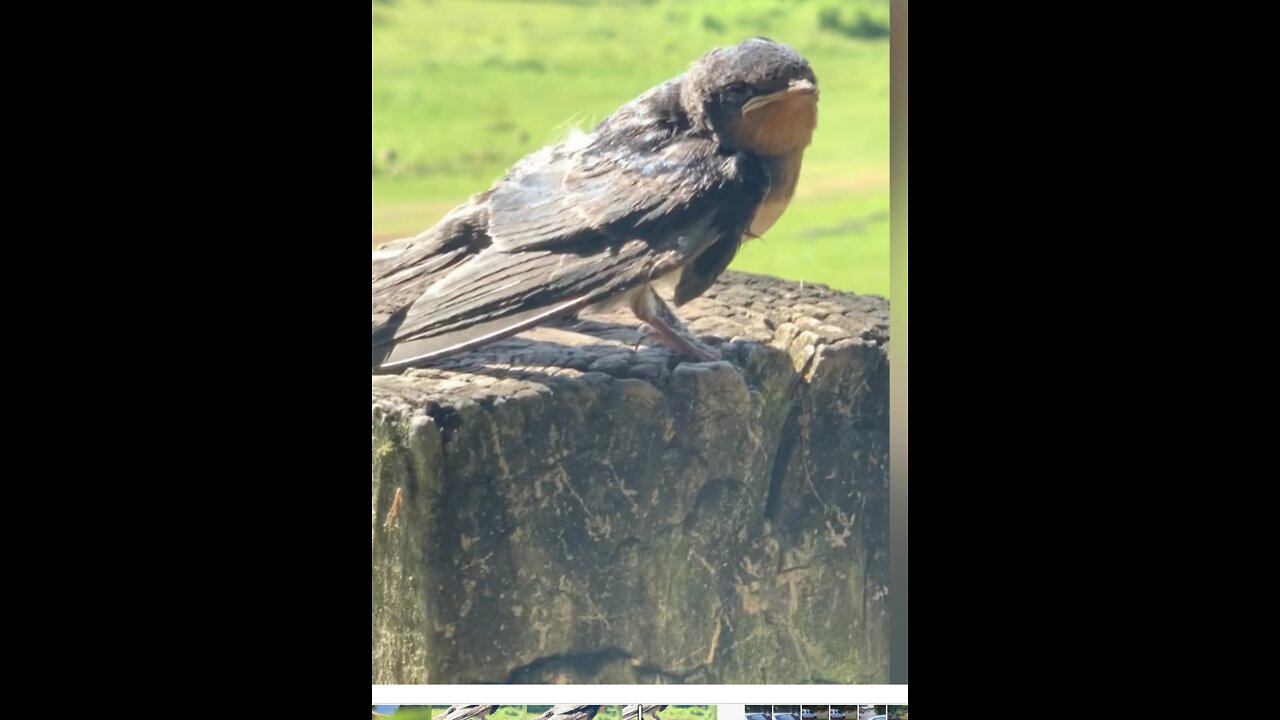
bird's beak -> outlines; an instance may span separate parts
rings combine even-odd
[[[777,101],[795,96],[812,94],[816,98],[819,92],[813,82],[805,79],[799,79],[791,82],[787,88],[781,91],[767,95],[757,97],[750,100],[743,106],[742,113],[744,115]]]

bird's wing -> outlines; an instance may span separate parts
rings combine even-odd
[[[674,135],[651,148],[618,142],[617,134],[595,132],[591,142],[549,147],[523,160],[494,187],[445,219],[453,224],[444,231],[428,230],[429,241],[405,253],[374,285],[375,320],[380,298],[421,290],[420,297],[391,314],[373,332],[373,365],[387,369],[455,352],[532,327],[553,316],[570,312],[677,270],[710,247],[737,243],[769,186],[766,171],[752,155],[724,154],[712,138]],[[714,266],[723,269],[725,252],[719,252]]]
[[[625,705],[621,712],[621,720],[639,720],[641,713],[641,705],[633,705]]]
[[[393,257],[378,264],[373,280],[373,318],[375,326],[384,322],[393,313],[404,308],[421,296],[424,289],[473,257],[491,243],[486,231],[487,221],[486,192],[478,195],[449,213],[436,224],[397,249]]]
[[[602,707],[599,705],[555,705],[537,720],[592,720]]]
[[[491,237],[498,248],[508,251],[571,246],[599,232],[641,226],[675,212],[709,192],[713,192],[732,182],[733,167],[722,167],[731,157],[719,153],[716,141],[702,136],[681,136],[669,127],[650,128],[636,137],[637,131],[605,124],[581,141],[567,141],[529,156],[516,165],[494,189],[489,200]]]
[[[434,720],[470,720],[474,718],[484,718],[496,707],[492,705],[453,705]]]

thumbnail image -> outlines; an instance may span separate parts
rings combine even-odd
[[[440,705],[432,707],[432,720],[525,720],[524,705]],[[400,720],[398,714],[395,720]]]
[[[524,720],[620,720],[620,707],[616,705],[585,705],[564,704],[560,705],[524,705]]]
[[[860,705],[858,708],[857,720],[887,720],[887,707],[884,705]],[[852,720],[852,718],[848,718],[845,720]]]
[[[433,707],[429,706],[420,706],[387,704],[379,705],[374,704],[372,715],[373,720],[379,720],[385,718],[391,718],[395,720],[431,720]],[[439,706],[436,711],[438,713],[447,706]]]
[[[388,718],[395,720],[527,720],[523,705],[446,705],[424,706],[398,705],[373,705],[373,719]]]
[[[372,720],[379,720],[383,718],[394,718],[394,720],[431,720],[432,714],[432,706],[384,705],[373,705]]]
[[[888,716],[889,720],[908,720],[908,705],[890,705],[888,708]]]
[[[675,705],[663,706],[659,705],[658,708],[666,708],[661,710],[661,720],[717,720],[717,705]],[[641,720],[654,720],[652,714]]]
[[[745,705],[745,720],[772,720],[772,705]]]
[[[802,720],[829,720],[829,716],[830,706],[826,704],[806,704],[801,706],[801,712]]]
[[[621,712],[621,720],[663,720],[658,713],[665,710],[669,706],[658,704],[630,704],[622,707]]]
[[[801,715],[801,706],[797,705],[774,705],[772,720],[802,720]]]
[[[634,704],[621,707],[621,720],[716,720],[718,708],[714,705],[676,705],[654,704]],[[768,718],[760,718],[755,720],[768,720]]]

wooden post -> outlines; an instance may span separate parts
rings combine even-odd
[[[374,683],[635,683],[662,682],[761,683],[885,683],[888,675],[888,303],[881,297],[851,295],[821,287],[730,271],[706,295],[677,311],[693,331],[721,349],[724,361],[688,364],[644,340],[627,315],[589,316],[578,328],[542,328],[447,360],[434,368],[372,378],[372,638]]]

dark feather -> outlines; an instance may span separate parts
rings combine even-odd
[[[727,268],[735,256],[742,241],[741,236],[732,237],[724,235],[698,255],[693,261],[684,266],[674,293],[673,301],[678,306],[702,295]]]
[[[637,99],[600,124],[590,135],[545,148],[523,159],[488,191],[475,197],[418,238],[373,284],[373,366],[453,352],[525,329],[555,313],[567,312],[638,286],[677,270],[713,247],[713,257],[701,265],[683,293],[702,292],[727,265],[769,183],[756,156],[724,152],[711,133],[681,132],[687,122],[677,104],[678,82],[673,80]]]
[[[448,708],[440,715],[435,718],[435,720],[483,720],[499,706],[495,705],[453,705]]]
[[[592,720],[600,710],[601,705],[556,705],[534,720]]]

